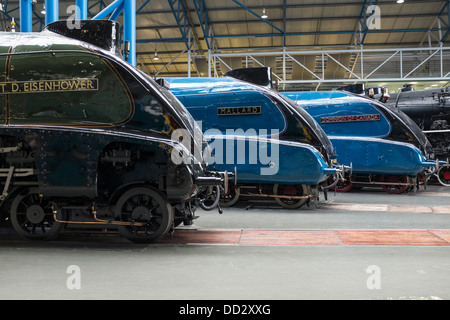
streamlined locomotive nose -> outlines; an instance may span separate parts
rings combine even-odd
[[[388,193],[401,193],[413,187],[417,187],[417,175],[434,173],[436,162],[429,158],[430,145],[424,134],[411,119],[404,114],[388,107],[376,101],[348,93],[336,91],[338,92],[311,92],[283,93],[315,118],[335,146],[339,162],[352,164],[352,177],[348,178],[349,183],[337,191],[348,191],[352,184],[364,184],[381,185]]]

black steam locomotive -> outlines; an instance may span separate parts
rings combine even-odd
[[[202,159],[203,137],[191,115],[168,90],[123,60],[118,51],[118,26],[114,21],[82,21],[80,29],[67,30],[65,20],[50,24],[41,33],[0,33],[0,155],[1,209],[4,217],[10,214],[11,223],[18,233],[28,239],[53,239],[68,224],[119,228],[122,235],[133,242],[152,242],[158,240],[180,223],[191,223],[197,206],[209,210],[218,206],[215,201],[228,177],[216,172],[208,171]]]
[[[436,173],[438,181],[443,185],[450,186],[450,168],[447,161],[450,157],[450,87],[432,89],[417,91],[412,90],[412,86],[406,85],[400,92],[391,94],[389,99],[386,104],[401,110],[417,123],[424,132],[433,147],[435,158],[446,161],[447,165],[442,166]]]
[[[450,87],[440,88],[420,91],[404,90],[397,93],[391,94],[390,99],[385,103],[391,106],[401,110],[417,123],[422,130],[426,133],[428,138],[433,146],[436,157],[442,159],[450,156]]]

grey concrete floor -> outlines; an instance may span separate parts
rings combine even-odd
[[[0,229],[0,299],[142,299],[163,300],[167,299],[200,300],[206,299],[231,300],[247,299],[254,300],[369,299],[450,299],[450,247],[426,246],[275,246],[201,245],[167,244],[137,245],[111,234],[78,235],[69,232],[50,242],[32,242],[19,239],[11,229],[5,227]],[[366,229],[450,229],[450,214],[414,212],[395,212],[359,210],[331,210],[322,202],[319,208],[307,207],[295,211],[281,209],[271,202],[242,203],[237,208],[226,208],[221,216],[216,212],[199,212],[200,217],[191,228],[218,229],[306,229],[311,230]],[[344,194],[330,194],[328,204],[387,204],[405,206],[450,206],[450,189],[438,186],[429,186],[428,190],[406,195],[388,195],[376,190],[366,190]]]

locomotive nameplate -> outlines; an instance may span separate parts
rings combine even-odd
[[[48,80],[28,81],[4,82],[0,82],[0,94],[10,94],[33,93],[65,92],[72,91],[98,91],[98,78],[93,78],[85,79],[81,78],[81,79]]]
[[[322,117],[320,118],[320,122],[323,123],[334,123],[351,122],[372,121],[378,121],[382,120],[380,114],[369,114],[365,115],[350,115],[342,116]]]
[[[217,109],[217,114],[220,116],[244,115],[257,115],[261,114],[261,106],[246,106],[244,107],[221,107]]]

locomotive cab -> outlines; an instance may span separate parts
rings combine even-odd
[[[180,222],[190,223],[194,217],[193,208],[199,205],[209,210],[216,205],[207,206],[205,202],[211,193],[219,194],[224,178],[220,173],[207,171],[200,151],[203,137],[196,132],[195,122],[187,111],[169,91],[124,61],[117,53],[117,44],[100,42],[106,38],[117,39],[118,26],[114,21],[82,21],[82,28],[90,32],[79,32],[78,36],[89,34],[95,37],[80,40],[67,37],[76,36],[78,31],[68,31],[64,20],[50,24],[41,33],[0,33],[0,119],[0,161],[3,190],[2,207],[5,211],[10,210],[11,221],[18,233],[29,239],[50,239],[57,235],[65,224],[114,226],[128,239],[138,242],[151,242],[159,239]],[[196,136],[189,149],[171,138],[177,129],[187,138]],[[173,154],[184,153],[183,162],[177,163]]]

